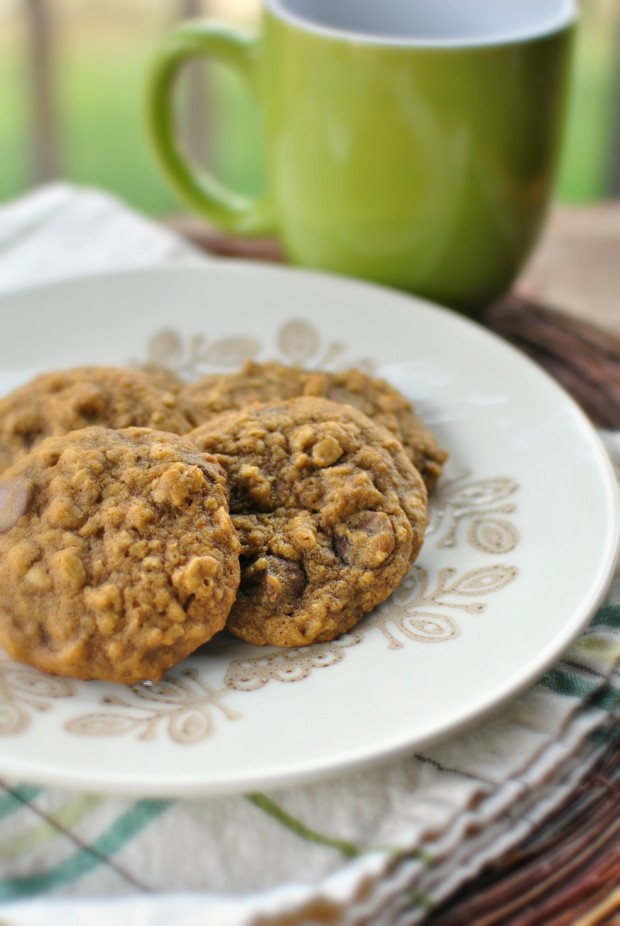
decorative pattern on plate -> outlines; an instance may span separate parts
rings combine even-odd
[[[134,365],[149,368],[163,368],[173,372],[182,379],[192,380],[209,372],[213,372],[213,368],[238,369],[247,359],[257,359],[261,351],[261,344],[253,337],[240,335],[211,341],[202,333],[194,334],[186,338],[171,328],[158,331],[147,341],[146,358]],[[346,352],[346,345],[339,341],[323,341],[316,327],[304,320],[293,318],[280,326],[275,336],[275,345],[278,359],[289,364],[313,366],[319,368],[329,368],[335,360],[342,361]],[[367,358],[353,360],[348,358],[347,364],[356,366],[366,372],[371,372],[376,365]]]
[[[441,612],[444,608],[475,614],[481,613],[487,604],[478,600],[473,602],[466,599],[485,597],[502,589],[517,576],[516,567],[494,564],[490,566],[471,569],[459,577],[455,569],[447,567],[440,569],[432,589],[428,571],[416,565],[389,599],[377,608],[368,622],[369,627],[378,627],[387,639],[390,649],[400,649],[405,645],[396,633],[419,643],[439,643],[453,639],[461,632],[453,616]]]
[[[72,680],[46,675],[31,667],[11,661],[3,655],[0,659],[0,736],[8,736],[22,733],[30,726],[33,711],[44,712],[52,710],[56,699],[70,698],[77,693],[77,686]]]
[[[486,606],[486,602],[468,600],[484,598],[501,590],[517,577],[517,569],[509,565],[494,564],[470,570],[459,576],[456,569],[448,567],[440,569],[433,588],[427,570],[415,565],[396,591],[353,631],[336,641],[318,644],[312,646],[232,661],[225,678],[225,685],[236,690],[251,691],[264,687],[270,681],[291,683],[306,679],[315,669],[334,666],[344,659],[347,648],[358,644],[374,628],[378,628],[386,638],[390,650],[402,649],[405,644],[398,635],[418,643],[439,643],[451,640],[459,635],[460,629],[454,617],[442,610],[456,610],[470,614],[480,614]]]
[[[72,718],[64,725],[67,732],[85,736],[114,736],[132,734],[141,740],[153,740],[163,727],[171,740],[182,745],[192,745],[211,736],[216,731],[216,710],[220,711],[228,721],[239,719],[240,715],[222,703],[221,697],[226,691],[216,691],[201,678],[195,669],[185,669],[178,674],[170,673],[159,683],[150,685],[144,684],[133,685],[126,697],[111,695],[102,698],[102,704],[120,710],[108,710]]]
[[[225,684],[228,688],[244,691],[258,690],[272,680],[287,683],[300,681],[308,677],[314,669],[331,667],[341,662],[345,658],[347,648],[354,646],[362,641],[364,633],[358,628],[334,641],[315,644],[311,647],[279,651],[243,660],[233,660],[225,676]]]
[[[454,478],[440,482],[433,496],[427,538],[433,534],[441,534],[436,544],[438,548],[453,548],[457,546],[459,531],[462,522],[469,520],[467,539],[470,545],[481,552],[493,554],[505,554],[514,550],[519,541],[519,535],[515,525],[505,518],[492,516],[512,514],[516,511],[515,503],[506,501],[518,490],[518,483],[506,477],[498,477],[474,480],[469,471],[461,471]]]

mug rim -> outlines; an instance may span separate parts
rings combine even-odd
[[[286,0],[264,0],[265,10],[277,18],[303,31],[327,38],[368,45],[428,49],[458,49],[481,48],[517,44],[544,38],[561,31],[574,24],[578,15],[577,0],[562,0],[560,11],[534,27],[483,36],[473,36],[469,38],[412,38],[388,35],[376,35],[324,25],[293,12],[286,7]]]

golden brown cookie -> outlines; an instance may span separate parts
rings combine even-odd
[[[182,434],[188,432],[195,423],[183,401],[176,397],[172,391],[159,388],[162,379],[145,372],[111,367],[84,367],[42,374],[0,400],[0,472],[48,436],[65,434],[73,430],[95,425],[114,428],[123,428],[132,426],[145,427]]]
[[[172,370],[154,365],[146,365],[140,367],[140,372],[146,373],[154,385],[161,390],[165,392],[170,392],[176,395],[185,387],[186,383],[181,379]]]
[[[255,406],[247,411],[226,413],[188,435],[200,449],[213,454],[226,470],[231,494],[231,515],[241,541],[241,586],[226,627],[250,643],[297,646],[334,638],[354,626],[361,617],[390,595],[403,578],[421,548],[427,519],[427,493],[420,476],[393,435],[350,406],[316,398],[298,398],[280,403]]]
[[[206,423],[214,416],[230,410],[239,410],[254,402],[266,403],[303,396],[313,396],[351,405],[393,433],[400,440],[413,463],[420,472],[429,492],[433,489],[448,456],[431,432],[416,415],[410,402],[390,384],[354,369],[337,372],[318,372],[272,362],[259,364],[249,360],[238,373],[206,376],[182,389],[182,396],[194,406],[201,423]]]
[[[171,434],[136,428],[117,431],[94,427],[47,439],[0,476],[0,644],[11,656],[51,673],[86,679],[95,678],[128,683],[156,679],[223,628],[239,582],[239,543],[229,516],[225,476],[220,466],[188,441]]]

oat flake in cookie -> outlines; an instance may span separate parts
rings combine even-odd
[[[304,396],[318,397],[351,405],[390,431],[399,439],[408,455],[424,479],[427,489],[431,491],[440,475],[447,455],[435,437],[417,415],[406,397],[384,380],[374,378],[354,368],[339,372],[313,371],[272,362],[260,364],[249,360],[238,373],[206,376],[182,389],[182,395],[194,408],[202,423],[227,410],[239,410],[253,402],[272,402]]]
[[[193,431],[190,436],[201,450],[214,454],[227,472],[231,495],[231,515],[242,544],[240,589],[226,627],[250,643],[296,646],[332,639],[347,631],[397,587],[420,550],[427,521],[427,493],[420,476],[393,435],[351,407],[316,398],[299,398],[272,405],[259,405],[242,412],[230,412]]]
[[[185,404],[169,389],[160,388],[164,382],[173,383],[172,379],[163,380],[160,376],[140,371],[110,367],[83,367],[42,374],[0,399],[0,472],[48,436],[65,434],[71,431],[94,425],[113,428],[123,428],[132,426],[145,427],[182,434],[188,432],[195,423]]]
[[[143,680],[155,680],[223,628],[239,583],[239,543],[229,516],[225,475],[219,465],[186,440],[171,434],[137,428],[115,431],[94,427],[47,439],[0,477],[0,644],[11,656],[48,672],[85,679],[97,678],[130,684]]]

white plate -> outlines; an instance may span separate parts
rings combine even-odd
[[[434,500],[431,525],[421,557],[399,591],[342,640],[293,651],[259,649],[223,638],[171,671],[163,684],[150,688],[56,679],[4,658],[0,663],[0,775],[45,783],[128,794],[183,795],[249,790],[305,781],[406,752],[460,730],[536,680],[581,630],[605,593],[616,560],[619,524],[616,482],[608,459],[587,419],[559,387],[527,359],[478,326],[451,313],[391,291],[336,278],[285,269],[225,262],[202,268],[136,272],[82,279],[14,294],[1,300],[0,387],[2,394],[41,370],[95,363],[126,364],[157,360],[192,378],[211,369],[235,369],[247,355],[333,368],[365,364],[405,391],[451,453],[451,459]]]

